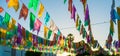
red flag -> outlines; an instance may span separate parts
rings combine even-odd
[[[25,40],[26,35],[26,31],[24,27],[22,27],[22,35],[24,38]]]
[[[86,4],[87,0],[80,0],[82,3],[84,8],[84,12],[85,12]]]
[[[69,10],[72,15],[72,0],[69,0],[68,3],[68,12]]]
[[[37,30],[37,35],[39,31],[42,24],[42,23],[38,18],[34,24],[34,29],[32,30]]]
[[[1,7],[0,8],[0,13],[2,13],[4,9]]]
[[[19,19],[22,17],[24,17],[24,20],[26,20],[28,13],[28,8],[23,4],[21,9],[20,12]]]
[[[80,35],[84,33],[83,32],[84,26],[83,25],[81,26]]]
[[[7,4],[9,1],[10,0],[6,0]]]

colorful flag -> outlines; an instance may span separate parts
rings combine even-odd
[[[38,17],[42,17],[42,15],[44,11],[44,7],[42,3],[40,3],[40,9],[38,13]]]
[[[1,38],[5,38],[6,36],[7,30],[6,30],[2,28],[0,28],[0,32],[1,32],[0,36]]]
[[[9,1],[10,0],[6,0],[7,4]]]
[[[87,33],[84,27],[83,29],[83,35],[82,36],[83,38],[87,36]]]
[[[42,23],[38,18],[34,24],[34,29],[32,30],[37,30],[37,35],[39,33],[41,25],[42,25]]]
[[[111,12],[110,11],[112,21],[116,24],[116,19],[119,18],[119,17],[115,9],[112,9]]]
[[[110,35],[114,36],[113,35],[114,31],[114,25],[112,20],[110,20]]]
[[[89,11],[88,4],[85,11],[85,21],[84,25],[87,26],[89,25],[90,19],[89,15]]]
[[[83,32],[84,26],[83,25],[81,26],[80,35],[84,33]]]
[[[17,31],[18,33],[17,34],[18,38],[17,39],[17,43],[20,44],[22,39],[22,31],[21,26],[18,22],[18,27]]]
[[[22,36],[25,40],[26,35],[26,31],[24,27],[22,27]]]
[[[76,10],[75,6],[73,5],[72,9],[72,13],[71,18],[73,18],[75,23],[75,18]]]
[[[0,13],[2,13],[4,9],[0,6]]]
[[[84,14],[85,12],[86,4],[87,0],[79,0],[82,2],[84,9]]]
[[[46,26],[48,22],[50,19],[50,17],[47,11],[46,13],[46,17],[44,19]]]
[[[4,17],[0,15],[0,26],[1,26],[4,18],[2,18]]]
[[[8,31],[12,29],[14,29],[16,22],[17,21],[13,18],[12,17],[12,22],[9,22],[8,27]]]
[[[77,14],[76,26],[76,29],[79,25],[78,26],[79,23],[79,15]]]
[[[120,7],[117,7],[118,19],[119,21],[120,19]]]
[[[30,13],[30,30],[32,30],[34,28],[35,16],[31,11]]]
[[[46,27],[48,26],[44,26],[44,37],[46,38],[47,37],[47,33],[49,29]]]
[[[68,12],[69,10],[72,15],[72,0],[69,0],[68,3]]]
[[[8,24],[10,20],[10,16],[6,11],[3,21],[4,24],[8,25]]]
[[[64,0],[64,5],[67,1],[68,0]]]
[[[14,11],[18,11],[19,7],[19,1],[17,0],[10,0],[8,4],[8,8],[12,7],[16,10]]]
[[[30,0],[30,3],[29,1],[28,7],[29,9],[33,7],[34,11],[38,10],[37,9],[39,0]]]
[[[51,30],[55,33],[57,33],[58,28],[57,27],[51,18],[50,23],[50,28],[49,26],[50,30]]]
[[[52,33],[52,31],[50,29],[48,32],[47,39],[50,39],[50,37]]]
[[[120,20],[117,21],[118,25],[118,40],[120,40]]]
[[[28,13],[28,8],[24,5],[26,4],[22,4],[22,7],[20,11],[19,19],[22,17],[24,17],[24,20],[26,20]]]

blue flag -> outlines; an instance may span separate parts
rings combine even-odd
[[[46,13],[46,17],[44,19],[46,26],[49,21],[50,19],[50,17],[48,13],[47,11]]]
[[[0,26],[1,26],[4,18],[2,18],[4,17],[0,15]]]

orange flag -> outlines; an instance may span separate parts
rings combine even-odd
[[[24,17],[24,20],[26,20],[28,13],[28,8],[23,4],[21,9],[20,12],[19,19],[22,17]]]
[[[2,13],[4,9],[1,7],[0,8],[0,13]]]

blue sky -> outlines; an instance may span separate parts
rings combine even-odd
[[[40,19],[44,24],[43,18],[44,20],[45,14],[47,11],[50,15],[51,19],[53,19],[53,20],[63,34],[65,36],[66,36],[70,33],[72,33],[75,37],[74,42],[80,42],[78,41],[83,40],[82,37],[81,35],[80,37],[78,30],[77,32],[76,28],[63,29],[64,28],[71,27],[75,27],[74,19],[73,21],[71,18],[69,17],[71,17],[69,12],[68,11],[68,3],[64,4],[64,0],[41,0],[41,1],[43,4],[45,8],[45,11],[41,19],[40,17]],[[110,12],[111,8],[112,0],[89,0],[87,1],[89,8],[89,12],[90,16],[91,24],[93,24],[101,22],[109,22],[110,20]],[[12,8],[7,8],[7,2],[6,4],[5,0],[0,0],[0,6],[2,6],[6,12],[8,12],[11,16],[12,17],[17,20],[18,24],[19,23],[28,30],[30,29],[29,26],[29,16],[28,16],[26,21],[23,20],[25,19],[22,19],[18,20],[20,10],[22,6],[22,3],[23,3],[28,7],[29,0],[21,0],[22,1],[21,3],[20,0],[19,0],[19,1],[20,3],[20,7],[18,11],[16,13],[15,10]],[[101,44],[100,45],[104,46],[105,41],[107,38],[109,31],[109,27],[110,27],[109,23],[104,23],[106,24],[91,25],[94,38],[94,39],[99,40],[97,41]],[[82,20],[82,24],[84,21],[84,17],[83,6],[81,2],[79,1],[81,0],[73,0],[73,4],[74,4],[77,10],[78,15],[79,13],[80,19]],[[117,41],[118,36],[117,25],[114,25],[115,29],[115,33],[114,34],[113,39],[116,39]],[[116,7],[120,6],[120,0],[115,0],[115,5]],[[41,31],[39,32],[39,36],[43,37],[43,26],[42,24]],[[33,9],[30,9],[29,12],[30,14],[30,11],[37,16],[38,12],[33,11]],[[4,16],[5,12],[2,12],[0,15]],[[37,10],[38,11],[39,9],[39,5]],[[36,34],[36,30],[35,32],[32,33]],[[40,5],[40,2],[39,3]],[[87,30],[87,27],[86,28]]]

